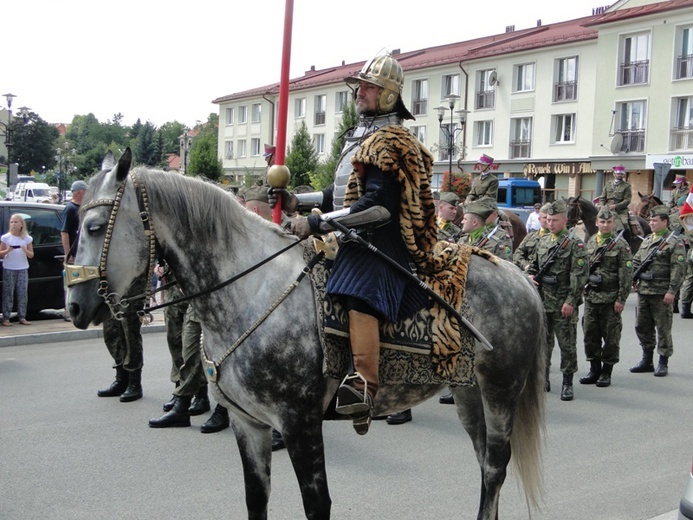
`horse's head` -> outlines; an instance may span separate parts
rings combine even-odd
[[[658,205],[662,205],[664,203],[659,198],[654,195],[654,192],[644,195],[639,192],[638,191],[638,195],[640,199],[640,203],[637,209],[637,215],[641,217],[646,219],[649,215],[649,210]]]
[[[580,202],[578,197],[570,197],[566,200],[564,196],[563,199],[566,202],[568,210],[567,213],[567,227],[571,228],[577,225],[578,221],[582,219],[582,211]]]
[[[65,266],[68,286],[68,309],[75,325],[80,328],[85,328],[91,323],[99,324],[109,315],[109,303],[117,311],[120,298],[128,293],[134,281],[146,272],[150,256],[150,240],[144,229],[149,225],[141,215],[138,203],[138,195],[129,176],[132,158],[129,147],[116,163],[112,153],[107,155],[102,164],[102,171],[93,177],[80,209],[79,242],[75,257],[75,264]],[[138,287],[131,290],[142,292],[145,287]]]

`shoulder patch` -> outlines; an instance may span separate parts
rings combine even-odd
[[[583,267],[585,264],[585,260],[583,258],[579,258],[581,259],[578,259],[577,264],[579,267]]]
[[[626,263],[626,267],[629,269],[632,269],[633,263],[632,265],[632,261],[628,260]]]
[[[677,254],[677,262],[681,263],[685,262],[685,255],[683,255],[679,254],[678,256]]]

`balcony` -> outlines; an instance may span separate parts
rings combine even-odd
[[[693,78],[693,55],[682,55],[677,58],[676,79]]]
[[[554,102],[572,101],[576,100],[577,94],[577,81],[570,81],[568,82],[559,82],[555,83],[554,88]]]
[[[476,109],[491,109],[495,107],[495,90],[490,90],[488,91],[480,91],[476,93]]]
[[[527,139],[523,139],[521,140],[511,140],[509,154],[511,159],[526,158],[531,158],[531,140]]]
[[[648,82],[649,72],[649,60],[643,60],[634,62],[624,63],[620,65],[619,85],[623,86],[627,85],[644,84]]]
[[[693,150],[693,128],[685,127],[678,127],[671,130],[670,139],[671,144],[670,147],[671,151],[689,151]]]
[[[619,131],[623,139],[622,144],[618,152],[623,153],[641,153],[645,151],[645,129],[636,129],[634,130],[623,130]]]

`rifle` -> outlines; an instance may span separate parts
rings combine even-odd
[[[477,242],[473,244],[474,247],[483,248],[493,236],[496,233],[500,226],[499,222],[490,232],[483,235],[480,238]]]
[[[589,272],[589,278],[592,277],[594,272],[601,262],[601,261],[605,254],[613,249],[618,241],[624,233],[625,229],[623,229],[619,234],[611,238],[607,244],[598,249],[593,259],[590,259]],[[590,279],[584,288],[587,293],[591,287],[597,287],[597,284],[601,282],[601,275],[595,275],[600,279],[593,282]]]
[[[576,227],[573,227],[569,233],[564,238],[561,243],[554,247],[551,253],[534,277],[534,279],[538,286],[541,286],[544,277],[555,261],[559,253],[566,248],[572,239],[576,231]]]
[[[667,238],[660,241],[656,248],[652,249],[634,272],[633,275],[633,282],[636,283],[653,262],[658,253],[664,249],[668,243],[671,238],[675,235],[677,231],[673,230],[667,237]]]

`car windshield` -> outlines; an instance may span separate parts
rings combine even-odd
[[[34,188],[33,191],[35,197],[41,196],[46,197],[50,197],[50,190],[48,189],[38,189]]]

